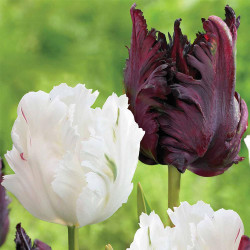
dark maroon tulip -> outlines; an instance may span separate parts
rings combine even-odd
[[[24,229],[21,227],[21,223],[18,223],[16,227],[16,236],[14,242],[15,240],[16,246],[16,250],[51,250],[51,247],[44,243],[39,240],[35,240],[33,246],[32,245],[31,239],[29,237],[26,233]]]
[[[124,74],[125,90],[129,99],[130,107],[139,126],[144,129],[145,135],[141,143],[140,160],[147,164],[173,164],[179,171],[183,172],[187,169],[201,176],[213,176],[221,174],[233,164],[243,160],[238,155],[241,139],[247,127],[248,112],[246,104],[235,90],[235,48],[237,36],[237,29],[240,23],[240,19],[235,17],[233,9],[228,6],[225,7],[226,15],[225,21],[216,16],[210,16],[208,20],[202,19],[205,33],[198,33],[194,43],[190,44],[186,37],[182,33],[180,27],[181,18],[175,21],[173,38],[168,34],[169,42],[166,41],[165,35],[153,29],[148,32],[146,22],[141,11],[135,8],[135,3],[130,10],[133,24],[131,46]]]
[[[2,159],[0,157],[0,245],[1,247],[4,243],[9,230],[9,225],[8,208],[9,200],[6,194],[5,188],[1,185],[2,180],[3,176],[3,172],[2,172],[4,167]]]
[[[243,235],[241,239],[240,244],[238,250],[250,250],[250,238],[244,235]]]
[[[34,241],[34,244],[32,249],[35,250],[51,250],[51,247],[49,246],[45,243],[37,239]]]

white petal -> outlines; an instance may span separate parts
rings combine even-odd
[[[176,249],[201,250],[222,250],[227,249],[229,250],[238,249],[239,243],[244,231],[242,222],[238,214],[233,211],[222,209],[214,212],[210,206],[201,201],[194,205],[190,205],[186,202],[181,203],[180,207],[174,209],[174,211],[168,210],[171,219],[176,226],[175,226],[172,237],[174,239],[172,247],[175,245]]]
[[[87,175],[88,186],[83,188],[82,192],[79,197],[77,201],[77,214],[79,222],[80,227],[81,226],[89,224],[93,224],[99,222],[101,217],[103,213],[102,209],[103,209],[107,202],[108,196],[106,188],[106,185],[103,178],[102,178],[97,174],[96,174],[92,172]]]
[[[247,147],[249,154],[250,156],[250,135],[247,135],[244,139],[244,141]],[[249,156],[249,160],[250,162],[250,158]]]
[[[55,191],[62,200],[67,202],[68,206],[67,207],[67,213],[72,215],[70,217],[75,219],[71,220],[71,224],[78,225],[78,220],[76,214],[76,206],[77,200],[81,192],[83,187],[87,185],[84,169],[81,166],[79,160],[76,156],[71,154],[72,153],[67,153],[64,157],[59,163],[59,167],[57,169],[55,173],[55,177],[52,183],[53,190]]]
[[[151,247],[153,246],[150,246],[149,241],[148,227],[144,227],[146,228],[141,228],[137,230],[134,237],[134,241],[131,244],[129,250],[155,250]]]
[[[97,90],[93,94],[91,89],[87,89],[84,84],[79,84],[72,88],[65,83],[63,83],[58,86],[55,86],[49,94],[52,99],[58,98],[68,106],[72,104],[78,104],[77,106],[81,107],[88,106],[86,107],[91,107],[94,103],[99,93]]]
[[[174,236],[178,238],[178,249],[183,249],[188,246],[192,246],[191,224],[192,226],[192,223],[194,227],[207,216],[212,217],[214,213],[213,209],[207,204],[202,201],[198,201],[195,205],[191,205],[187,202],[182,202],[180,206],[179,207],[175,207],[173,212],[170,208],[168,211],[167,211],[171,220],[176,227],[176,233],[175,231],[176,236]]]
[[[140,217],[140,227],[137,231],[134,237],[134,240],[130,246],[129,250],[146,250],[150,249],[155,250],[172,250],[175,248],[171,248],[172,234],[173,229],[169,228],[170,227],[165,228],[158,215],[153,212],[151,212],[149,216],[143,213]]]
[[[238,214],[232,210],[228,210],[220,209],[214,213],[214,217],[211,218],[207,217],[197,225],[197,238],[200,246],[204,247],[200,249],[217,250],[225,250],[223,249],[232,250],[237,250],[239,246],[240,240],[244,232],[244,227],[242,222]]]
[[[209,204],[207,204],[202,201],[198,201],[195,205],[191,205],[187,202],[181,202],[181,204],[179,207],[175,207],[173,212],[171,209],[168,209],[168,216],[169,214],[171,220],[175,226],[186,224],[188,224],[191,222],[196,224],[198,223],[207,215],[210,217],[212,217],[214,213],[213,209],[211,208]]]
[[[139,146],[144,133],[135,122],[132,114],[127,108],[127,100],[126,96],[118,97],[114,94],[106,100],[102,109],[97,109],[95,113],[99,115],[95,118],[95,132],[89,140],[82,142],[82,166],[99,176],[103,180],[96,182],[97,178],[88,178],[88,189],[83,189],[82,193],[78,201],[77,210],[78,219],[81,226],[102,221],[111,216],[122,204],[126,202],[132,189],[132,179],[138,162]],[[88,199],[88,206],[92,208],[88,215],[92,217],[87,222],[86,210],[83,205],[87,195],[84,192],[97,194],[94,199]],[[98,192],[100,183],[104,183],[106,191],[100,196]]]
[[[18,108],[18,118],[14,125],[12,133],[13,142],[17,147],[13,146],[13,150],[6,154],[6,158],[9,164],[16,174],[12,176],[6,176],[3,185],[16,196],[26,209],[35,216],[43,220],[66,224],[77,223],[76,213],[71,213],[70,204],[67,200],[62,200],[54,191],[51,184],[54,180],[54,176],[62,158],[66,154],[67,150],[63,142],[64,128],[62,124],[67,123],[67,109],[66,105],[57,99],[51,100],[48,94],[40,91],[36,93],[29,93],[24,96],[21,101]],[[66,135],[66,141],[69,141],[69,135]]]
[[[250,135],[247,135],[244,139],[244,141],[249,151],[250,147]]]
[[[64,83],[58,86],[54,87],[50,94],[50,98],[54,99],[58,98],[68,106],[71,111],[70,119],[72,120],[72,126],[76,127],[77,132],[81,135],[81,139],[86,139],[89,137],[90,131],[93,121],[93,112],[90,108],[94,103],[99,93],[96,90],[93,94],[91,89],[86,89],[85,85],[79,84],[73,88]]]

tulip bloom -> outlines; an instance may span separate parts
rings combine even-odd
[[[25,230],[21,227],[21,223],[18,223],[16,227],[16,236],[14,242],[15,240],[16,245],[16,249],[19,250],[25,249],[26,250],[51,250],[51,247],[49,246],[45,243],[41,241],[36,239],[33,243],[33,246],[30,237],[26,234]]]
[[[5,188],[1,186],[3,175],[3,169],[4,167],[2,159],[0,157],[0,248],[4,243],[5,241],[9,230],[9,226],[8,205],[10,201],[9,200],[6,194]]]
[[[245,139],[244,140],[245,143],[247,147],[249,154],[250,157],[250,135],[247,135]],[[250,162],[250,158],[249,156],[249,160]]]
[[[221,174],[233,164],[243,160],[238,155],[241,139],[247,127],[248,112],[246,104],[235,90],[235,59],[237,32],[240,23],[240,19],[236,17],[232,8],[225,6],[226,17],[224,21],[216,16],[210,16],[208,20],[202,19],[205,33],[198,33],[193,44],[189,43],[187,37],[183,35],[180,26],[181,19],[175,20],[173,39],[169,34],[169,42],[166,41],[165,35],[153,29],[149,32],[142,12],[133,5],[130,11],[133,23],[131,45],[124,75],[125,89],[129,100],[130,108],[134,115],[137,123],[145,131],[145,135],[141,143],[140,160],[147,164],[172,164],[182,173],[187,169],[201,176],[213,176]]]
[[[244,235],[243,237],[242,235],[241,241],[239,247],[239,249],[237,250],[249,250],[250,248],[250,238]]]
[[[49,94],[42,91],[28,93],[21,100],[18,107],[18,115],[12,130],[13,148],[5,156],[10,166],[16,174],[4,176],[3,186],[15,195],[25,208],[32,214],[40,219],[69,226],[82,226],[100,222],[111,216],[122,204],[126,202],[133,186],[131,182],[138,162],[139,146],[144,133],[135,122],[132,114],[128,109],[128,101],[125,95],[118,97],[114,94],[108,98],[102,108],[93,109],[91,107],[98,95],[97,91],[93,93],[80,84],[73,88],[62,84],[53,89]]]
[[[191,250],[238,250],[246,250],[249,246],[249,238],[243,235],[244,233],[244,226],[238,214],[234,211],[221,209],[214,212],[210,206],[201,201],[194,205],[191,205],[186,202],[183,203],[173,211],[169,209],[167,213],[175,226],[174,228],[166,227],[165,228],[158,215],[153,212],[149,215],[143,213],[140,217],[140,226],[135,235],[134,240],[129,249],[132,250],[173,250],[171,249],[180,250],[188,249]]]

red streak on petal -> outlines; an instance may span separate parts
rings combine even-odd
[[[238,237],[240,232],[240,228],[239,228],[236,238],[235,239],[235,243]]]
[[[27,124],[27,120],[22,108],[21,107],[21,111],[24,118]]]
[[[22,160],[26,161],[26,160],[23,155],[23,153],[21,153],[20,156]]]
[[[207,34],[205,34],[204,37],[208,42],[209,38]]]

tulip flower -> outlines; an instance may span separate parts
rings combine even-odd
[[[221,209],[214,212],[210,206],[201,201],[194,205],[184,202],[173,211],[169,209],[167,213],[175,226],[175,228],[165,227],[158,215],[153,212],[149,215],[143,213],[140,217],[140,226],[135,235],[134,240],[129,249],[132,250],[148,250],[152,249],[157,250],[182,250],[186,249],[193,250],[238,250],[246,250],[248,249],[243,247],[249,246],[247,241],[250,240],[244,235],[244,226],[238,214],[234,211]]]
[[[2,159],[0,157],[0,247],[3,245],[6,239],[9,229],[9,218],[8,213],[9,215],[8,208],[9,200],[6,194],[5,188],[2,186],[1,185],[2,180],[3,176],[3,169],[4,167]]]
[[[36,239],[32,245],[31,239],[29,237],[26,233],[24,229],[21,227],[21,223],[18,223],[16,227],[16,236],[14,242],[15,240],[16,246],[16,250],[51,250],[51,247],[49,246],[45,243],[41,241]]]
[[[125,95],[118,97],[114,94],[108,98],[102,108],[91,108],[98,94],[97,90],[93,93],[80,84],[73,88],[61,83],[49,93],[41,91],[28,93],[23,97],[18,106],[17,117],[12,130],[13,149],[4,156],[15,174],[5,176],[2,185],[16,196],[21,203],[31,214],[40,219],[73,227],[81,227],[86,225],[100,222],[105,220],[115,213],[127,199],[133,188],[132,179],[137,165],[138,159],[140,142],[144,133],[135,122],[132,113],[128,109],[128,101]]]
[[[239,247],[239,249],[237,250],[249,250],[250,248],[250,238],[244,235],[243,237],[242,235],[241,241]]]
[[[246,104],[235,90],[235,78],[236,70],[235,63],[237,31],[240,24],[240,19],[236,17],[233,9],[228,6],[225,7],[226,17],[224,21],[216,16],[210,16],[208,20],[202,19],[205,32],[197,34],[195,41],[191,44],[180,28],[181,19],[175,20],[173,37],[169,36],[168,43],[164,34],[153,29],[148,31],[146,21],[141,10],[135,8],[135,3],[130,10],[133,26],[132,30],[131,45],[124,75],[125,90],[129,99],[130,109],[135,116],[135,120],[146,133],[141,143],[140,154],[140,160],[147,164],[159,164],[174,165],[181,173],[187,169],[201,176],[213,176],[221,174],[233,164],[242,161],[242,157],[238,156],[241,139],[247,127],[248,112]]]
[[[247,147],[249,154],[250,156],[250,135],[247,135],[245,139],[244,140],[245,143]],[[249,159],[250,161],[250,158]]]

